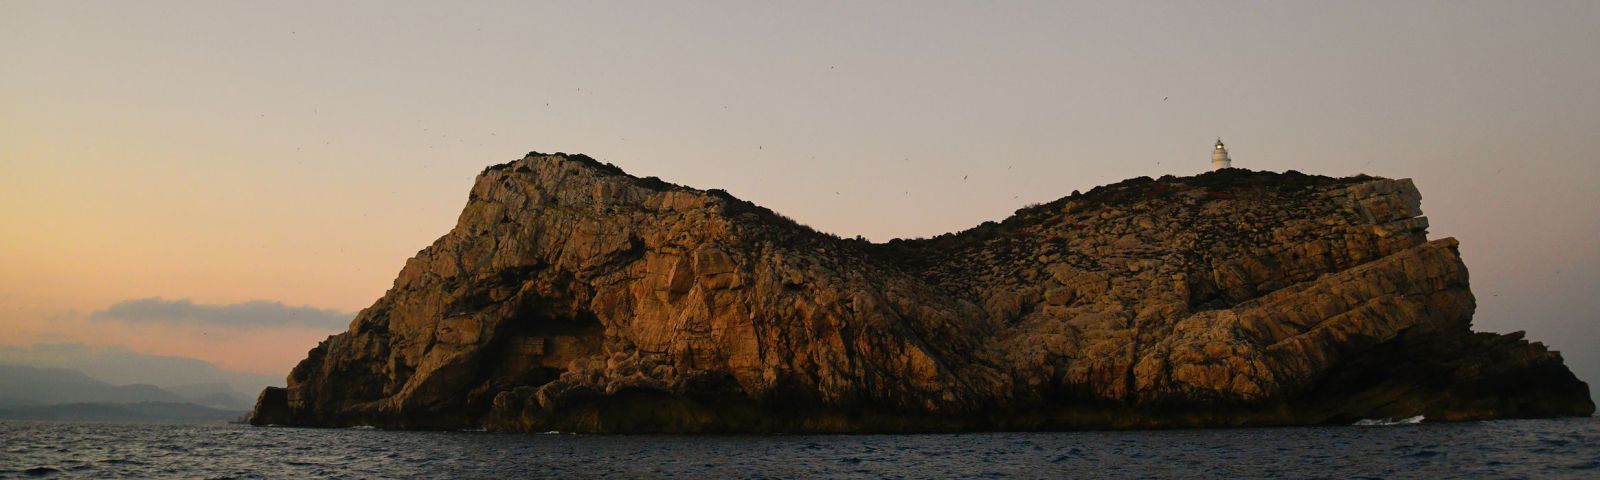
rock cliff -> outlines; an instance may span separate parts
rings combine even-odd
[[[1515,335],[1471,332],[1474,301],[1455,239],[1427,240],[1419,193],[1410,180],[1225,170],[1192,177],[1130,180],[1020,210],[1013,217],[937,238],[876,244],[826,235],[718,190],[703,191],[631,175],[581,155],[531,153],[521,160],[490,167],[479,176],[455,228],[407,262],[391,289],[340,333],[319,344],[290,374],[287,387],[264,390],[250,421],[255,424],[532,431],[632,432],[809,431],[833,432],[1223,426],[1333,423],[1424,415],[1431,420],[1588,415],[1595,410],[1586,386],[1563,365],[1559,354]]]

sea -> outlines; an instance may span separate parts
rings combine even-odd
[[[191,425],[62,423],[23,421],[0,421],[0,478],[514,478],[890,478],[1600,478],[1600,418],[1453,423],[1369,422],[1365,425],[1275,428],[886,435],[629,435],[526,434],[286,428],[222,424]]]

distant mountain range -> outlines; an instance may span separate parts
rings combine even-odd
[[[236,392],[247,392],[244,398],[253,399],[263,386],[283,384],[283,377],[275,375],[263,375],[224,369],[210,362],[194,358],[134,352],[121,347],[89,345],[74,343],[43,343],[30,345],[12,345],[0,344],[0,365],[22,365],[43,368],[57,368],[75,370],[93,378],[116,384],[141,384],[156,385],[184,396],[189,393],[175,391],[172,386],[202,383],[226,383]]]
[[[161,387],[145,384],[117,385],[96,379],[76,370],[61,368],[45,368],[16,365],[0,365],[0,419],[128,421],[205,421],[234,419],[250,409],[253,402],[226,383],[201,383]]]
[[[229,421],[239,419],[242,415],[241,411],[216,409],[188,403],[162,402],[141,402],[137,403],[72,403],[42,406],[18,406],[0,409],[0,419],[13,420],[96,421],[178,423]]]

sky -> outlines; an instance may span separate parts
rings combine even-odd
[[[584,153],[637,174],[702,188],[721,188],[824,231],[879,240],[931,236],[1002,218],[1018,208],[1131,177],[1204,172],[1213,140],[1226,140],[1237,167],[1341,176],[1360,173],[1416,180],[1434,237],[1458,237],[1478,301],[1477,330],[1520,331],[1561,351],[1584,381],[1600,378],[1600,1],[1222,2],[441,2],[0,1],[0,346],[73,345],[209,362],[226,371],[282,377],[305,352],[383,294],[406,259],[452,227],[476,172],[534,151]]]

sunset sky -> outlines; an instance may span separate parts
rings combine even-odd
[[[309,348],[383,294],[406,259],[452,227],[476,172],[532,151],[585,153],[637,174],[702,188],[721,188],[825,231],[877,240],[935,235],[1002,218],[1021,206],[1132,177],[1200,173],[1217,136],[1228,142],[1236,167],[1342,176],[1361,173],[1416,180],[1434,237],[1458,237],[1479,303],[1476,329],[1500,332],[1521,330],[1561,351],[1584,381],[1600,377],[1600,2],[1100,2],[570,2],[80,2],[0,0],[0,344],[16,351],[77,344],[126,353],[197,358],[227,370],[282,377]]]

